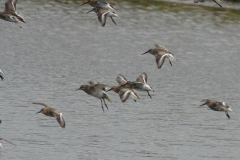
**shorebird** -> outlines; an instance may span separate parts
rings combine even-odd
[[[20,28],[21,26],[22,28],[21,23],[26,23],[23,17],[18,14],[17,15],[16,8],[16,4],[18,0],[13,1],[11,0],[7,0],[5,3],[5,8],[4,12],[0,12],[0,18],[7,21],[12,22],[19,24]]]
[[[87,4],[88,4],[95,8],[109,9],[114,12],[115,11],[117,10],[109,3],[105,0],[89,0],[85,2],[80,6]]]
[[[127,80],[123,75],[119,74],[116,79],[118,83],[124,87],[133,89],[141,91],[147,91],[147,92],[151,99],[152,98],[150,94],[149,95],[149,91],[155,92],[154,91],[147,83],[147,75],[146,73],[142,73],[136,80],[137,81],[127,81]]]
[[[118,93],[120,98],[122,102],[124,102],[129,98],[130,94],[132,98],[136,103],[136,100],[140,99],[137,94],[133,89],[126,87],[123,86],[125,85],[121,85],[117,86],[114,86],[110,89],[108,91],[114,90],[113,91],[117,93]]]
[[[109,9],[105,9],[96,7],[94,8],[88,12],[87,13],[94,11],[97,15],[100,22],[102,26],[105,26],[106,21],[107,17],[110,17],[115,25],[116,25],[116,23],[113,18],[113,17],[117,17],[120,18],[117,14]]]
[[[4,76],[4,72],[0,69],[0,78],[3,80],[4,79],[3,74]]]
[[[158,68],[161,68],[166,58],[170,59],[169,60],[169,62],[171,65],[172,66],[171,60],[176,61],[176,59],[173,54],[166,49],[163,45],[159,44],[155,44],[156,48],[150,49],[146,52],[144,53],[142,53],[142,55],[148,53],[149,53],[155,56],[156,60],[156,61]]]
[[[194,0],[194,3],[203,2],[205,1],[203,0]],[[213,0],[215,3],[221,7],[223,7],[215,0]]]
[[[57,117],[56,118],[58,122],[62,128],[65,128],[65,121],[63,117],[63,114],[59,111],[56,109],[52,108],[49,106],[43,103],[37,103],[35,102],[31,104],[43,105],[45,108],[43,108],[38,112],[35,114],[42,113],[47,116],[53,117]]]
[[[0,147],[1,151],[3,148],[1,140],[3,140],[11,144],[16,146],[16,145],[9,141],[5,139],[1,138],[0,139]]]
[[[90,81],[89,84],[91,85],[81,85],[79,89],[75,90],[77,91],[78,90],[82,90],[86,92],[88,94],[95,97],[100,99],[101,100],[101,106],[104,113],[103,103],[102,102],[103,101],[107,109],[108,109],[108,107],[105,101],[106,98],[110,103],[112,102],[109,96],[107,95],[106,88],[107,85],[101,84],[98,82],[94,81]]]
[[[215,100],[205,99],[200,102],[204,102],[203,104],[198,107],[200,107],[204,105],[206,105],[211,109],[215,111],[220,111],[225,112],[226,116],[230,119],[230,117],[228,113],[228,111],[232,112],[232,109],[224,102],[220,102]]]

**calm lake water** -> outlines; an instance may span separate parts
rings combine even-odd
[[[215,7],[206,7],[195,4],[181,4],[164,2],[142,1],[115,1],[120,19],[116,19],[116,27],[108,17],[105,28],[101,26],[95,13],[84,14],[93,7],[87,5],[80,7],[83,1],[65,1],[30,0],[18,2],[18,12],[24,14],[27,23],[22,29],[13,23],[0,20],[0,67],[5,73],[5,80],[0,82],[0,118],[2,122],[0,129],[0,136],[16,144],[16,147],[3,141],[5,151],[1,152],[0,159],[5,160],[15,159],[28,160],[38,159],[42,160],[91,159],[112,160],[116,159],[127,160],[163,159],[196,160],[208,159],[235,160],[240,158],[240,93],[240,44],[240,11]],[[100,100],[90,96],[82,91],[74,91],[81,85],[86,84],[90,80],[95,80],[108,85],[117,85],[116,78],[118,74],[122,74],[129,80],[134,80],[143,72],[147,72],[149,85],[156,91],[152,99],[144,92],[138,92],[141,99],[136,103],[130,99],[123,104],[116,93],[109,92],[113,103],[107,102],[109,109],[102,112]],[[157,69],[154,56],[149,54],[140,55],[150,48],[154,48],[156,43],[162,43],[179,59],[171,66],[167,60],[161,69]],[[66,128],[62,129],[54,118],[47,117],[42,114],[35,115],[43,106],[33,105],[32,102],[43,102],[59,110],[63,113],[66,123]],[[226,117],[225,113],[212,111],[206,107],[198,108],[204,98],[210,98],[227,102],[232,109],[230,121]],[[5,3],[1,1],[1,11]]]

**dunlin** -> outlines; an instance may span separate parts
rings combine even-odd
[[[101,100],[101,104],[103,112],[104,112],[103,104],[102,101],[103,101],[107,109],[108,109],[108,107],[105,101],[106,98],[110,103],[112,102],[109,96],[107,95],[106,88],[107,85],[101,84],[98,82],[94,81],[90,81],[89,84],[91,85],[81,85],[79,89],[75,90],[77,91],[78,90],[82,90],[86,92],[88,94],[95,97],[100,99]]]
[[[0,77],[3,81],[4,77],[3,78],[4,74],[4,73],[0,68]]]
[[[160,44],[156,44],[155,46],[157,47],[153,49],[149,49],[147,52],[143,53],[142,54],[142,55],[148,53],[149,53],[155,56],[156,60],[156,61],[158,68],[161,68],[166,58],[170,59],[169,60],[169,62],[171,65],[172,66],[171,60],[176,61],[176,59],[172,53],[167,50],[164,46]]]
[[[15,22],[15,23],[19,24],[20,28],[21,26],[20,22],[21,23],[26,23],[23,17],[18,14],[17,15],[16,8],[16,4],[18,0],[13,1],[11,0],[7,0],[5,3],[5,8],[4,12],[0,12],[0,18],[7,21],[11,22]]]
[[[204,105],[206,105],[211,109],[215,111],[220,111],[225,112],[226,116],[230,119],[230,117],[228,113],[228,111],[232,112],[231,108],[224,102],[220,102],[215,100],[205,99],[200,102],[205,102],[201,105],[200,106],[200,107]]]
[[[88,4],[94,7],[95,8],[109,9],[113,12],[117,10],[109,3],[105,0],[89,0],[85,2],[81,5],[83,5]]]
[[[194,3],[203,2],[205,1],[203,0],[194,0]],[[215,3],[221,7],[223,7],[215,0],[213,0]]]
[[[45,108],[43,108],[38,112],[35,114],[42,113],[47,116],[53,117],[57,117],[56,118],[58,122],[62,128],[65,128],[65,121],[63,117],[63,114],[59,111],[56,109],[52,108],[49,106],[43,103],[37,103],[35,102],[31,104],[43,105]]]
[[[124,87],[125,87],[141,91],[147,91],[147,92],[151,99],[152,98],[150,94],[149,95],[149,91],[155,92],[154,91],[147,83],[147,75],[146,73],[142,73],[136,80],[137,81],[127,81],[127,80],[123,75],[119,74],[116,80],[117,80],[118,83]]]
[[[113,91],[117,93],[118,93],[120,98],[122,102],[124,102],[129,98],[130,94],[132,98],[136,103],[136,100],[140,99],[137,94],[133,89],[126,87],[125,87],[122,85],[118,86],[114,86],[109,90],[108,91],[114,90]]]
[[[113,18],[113,17],[117,17],[120,18],[117,14],[109,9],[104,9],[96,7],[94,8],[88,12],[86,13],[92,12],[90,11],[94,11],[97,15],[100,22],[102,26],[105,26],[106,21],[107,17],[110,17],[115,25],[116,25],[116,23]]]
[[[16,146],[16,145],[9,141],[5,139],[1,138],[0,139],[0,147],[1,151],[3,148],[1,140],[3,140],[11,144]]]

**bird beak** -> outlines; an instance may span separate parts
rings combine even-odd
[[[107,91],[107,92],[112,90],[112,88],[108,90]]]
[[[142,55],[148,53],[148,50],[147,52],[140,54]]]
[[[84,3],[81,5],[82,6],[88,3],[88,1]]]
[[[206,105],[206,103],[203,104],[198,107],[204,106],[202,105]]]
[[[41,113],[41,109],[40,111],[35,114]]]
[[[79,88],[74,91],[76,91],[80,90],[80,88]]]
[[[87,14],[93,11],[94,9],[91,10],[86,13]]]

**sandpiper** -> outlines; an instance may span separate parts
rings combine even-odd
[[[215,100],[205,99],[200,102],[204,102],[203,104],[198,107],[200,107],[204,105],[206,105],[211,109],[215,111],[220,111],[225,112],[226,116],[230,119],[230,117],[228,113],[228,111],[232,112],[232,109],[224,102],[217,101]]]
[[[101,84],[98,82],[94,81],[90,81],[89,84],[91,85],[81,85],[79,89],[75,90],[77,91],[78,90],[82,90],[86,92],[88,94],[95,97],[100,99],[101,100],[101,104],[103,112],[104,112],[103,104],[102,101],[103,101],[107,109],[108,109],[108,107],[105,101],[106,98],[110,103],[112,102],[109,96],[107,95],[106,88],[107,85]]]
[[[19,24],[20,28],[21,26],[22,28],[21,23],[26,23],[23,17],[18,14],[17,15],[16,8],[16,4],[18,0],[13,1],[11,0],[7,0],[5,3],[5,8],[4,12],[0,12],[0,18],[7,21],[11,22],[15,22],[15,23]]]
[[[0,69],[0,78],[3,80],[4,79],[3,74],[4,76],[4,72]]]
[[[65,128],[65,121],[63,117],[63,114],[59,111],[56,109],[52,108],[49,106],[43,103],[37,103],[35,102],[31,104],[33,104],[42,105],[46,107],[44,108],[43,108],[38,112],[35,114],[42,113],[47,116],[53,117],[57,117],[56,118],[58,122],[62,128]]]
[[[124,102],[129,98],[130,94],[132,98],[136,103],[136,100],[140,99],[137,94],[133,89],[126,87],[123,86],[125,85],[121,85],[117,86],[114,86],[110,89],[108,91],[114,90],[113,91],[117,93],[118,93],[120,98],[122,102]]]
[[[147,92],[151,99],[152,98],[150,94],[149,95],[149,91],[155,92],[154,91],[147,83],[147,75],[146,73],[142,73],[136,80],[137,81],[127,81],[127,80],[123,75],[119,74],[116,79],[118,83],[124,87],[125,87],[141,91],[147,91]]]
[[[203,2],[205,1],[203,0],[194,0],[194,3]],[[215,3],[221,7],[223,7],[215,0],[213,0]]]
[[[94,11],[97,15],[100,22],[102,26],[105,26],[106,21],[107,17],[110,17],[115,25],[116,25],[116,23],[113,18],[113,17],[117,17],[120,18],[117,14],[109,9],[105,9],[96,7],[94,8],[88,12],[86,13],[92,12],[90,11]]]
[[[160,44],[156,44],[155,46],[157,47],[153,49],[149,49],[147,52],[143,53],[142,54],[142,55],[148,53],[149,53],[155,56],[156,60],[156,61],[158,68],[161,68],[166,58],[170,59],[169,60],[169,62],[171,65],[172,66],[171,60],[174,61],[176,61],[176,59],[172,53],[167,50],[164,46]]]
[[[105,0],[89,0],[85,2],[81,5],[83,5],[88,4],[94,7],[95,8],[109,9],[114,12],[115,11],[117,10],[109,3]]]
[[[9,141],[5,139],[1,138],[0,139],[0,149],[3,150],[3,148],[1,140],[3,140],[11,144],[16,146],[16,145]]]

